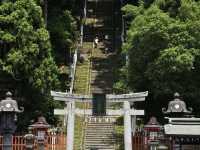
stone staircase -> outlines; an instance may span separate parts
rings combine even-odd
[[[97,150],[95,149],[102,150],[115,150],[115,146],[114,129],[114,123],[113,119],[109,118],[99,117],[95,117],[89,116],[87,120],[87,126],[85,130],[85,150]]]
[[[91,77],[91,92],[94,93],[112,93],[112,89],[114,81],[114,67],[112,66],[116,65],[114,63],[115,59],[113,59],[114,54],[112,53],[106,54],[108,53],[104,53],[104,47],[103,43],[99,43],[98,48],[93,50],[92,64]]]
[[[91,82],[91,93],[113,93],[114,75],[114,70],[116,63],[116,51],[115,36],[118,33],[117,28],[115,14],[116,10],[117,2],[113,0],[107,1],[101,0],[103,1],[87,1],[87,17],[86,21],[87,23],[84,29],[84,40],[86,41],[93,40],[95,36],[98,36],[100,43],[99,41],[98,47],[93,49],[92,58]],[[106,35],[107,39],[104,39]],[[118,20],[120,20],[119,18],[118,16]],[[119,21],[118,24],[120,24]],[[118,11],[120,10],[119,8]]]

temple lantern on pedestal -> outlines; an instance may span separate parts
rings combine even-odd
[[[163,136],[163,126],[159,124],[159,123],[156,118],[157,117],[151,117],[149,121],[144,127],[144,135],[145,133],[144,139],[145,137],[144,141],[145,145],[158,145],[161,138],[162,140]]]
[[[31,130],[32,128],[32,133],[36,136],[37,142],[39,146],[39,147],[43,147],[41,148],[38,149],[43,149],[43,148],[45,146],[46,138],[47,134],[48,136],[48,130],[50,126],[46,121],[45,117],[41,116],[39,117],[38,118],[37,122],[33,123],[35,124],[30,125]]]

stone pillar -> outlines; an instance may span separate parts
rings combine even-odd
[[[131,125],[131,118],[129,110],[130,112],[130,103],[128,101],[124,101],[124,138],[125,150],[131,150],[132,148],[132,140]]]
[[[132,127],[132,131],[133,137],[135,135],[136,127],[136,115],[132,115],[134,116],[131,116]],[[133,108],[132,109],[133,111]]]
[[[68,113],[67,128],[67,145],[66,149],[67,148],[66,150],[73,150],[74,142],[74,128],[75,116],[74,111],[75,113],[75,102],[68,102]]]
[[[132,115],[131,118],[131,124],[132,132],[132,136],[134,136],[136,129],[136,115]],[[130,102],[131,108],[131,110],[134,110],[134,102]]]

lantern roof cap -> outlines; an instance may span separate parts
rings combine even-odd
[[[23,110],[23,107],[19,107],[22,109],[20,110],[19,111],[18,105],[16,100],[12,99],[12,93],[8,91],[6,94],[6,98],[0,101],[0,112],[16,112],[18,113],[23,112],[24,108]]]
[[[44,116],[40,116],[37,118],[37,122],[36,122],[29,126],[33,129],[41,128],[40,129],[42,128],[45,129],[45,128],[49,128],[50,126],[47,122],[45,117]]]
[[[160,124],[157,120],[157,118],[153,116],[154,117],[151,117],[147,124],[143,127],[145,128],[158,128],[162,127]]]
[[[181,101],[180,94],[177,92],[175,92],[174,95],[174,99],[170,101],[169,100],[167,111],[166,108],[164,108],[162,109],[164,114],[175,113],[184,113],[191,114],[192,112],[192,108],[188,108],[188,110],[186,104],[182,99]]]

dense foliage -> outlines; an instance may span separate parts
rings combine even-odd
[[[12,78],[12,82],[17,81],[17,85],[13,87],[15,91],[15,96],[21,97],[19,103],[25,107],[25,113],[23,113],[23,120],[19,123],[28,122],[34,116],[34,112],[37,110],[47,113],[49,112],[49,108],[54,106],[49,96],[50,94],[50,89],[54,89],[59,84],[57,76],[58,76],[58,69],[52,56],[52,51],[48,32],[45,28],[44,21],[42,15],[42,11],[40,7],[36,4],[34,0],[17,0],[15,1],[5,1],[1,3],[0,8],[0,46],[1,50],[0,61],[0,73]]]
[[[150,104],[155,106],[154,100],[161,108],[168,98],[176,91],[180,92],[187,102],[196,106],[195,104],[199,104],[200,88],[199,89],[200,83],[200,67],[199,69],[200,61],[200,41],[199,43],[200,35],[200,2],[193,0],[184,0],[180,1],[168,0],[156,0],[149,7],[145,7],[144,3],[142,3],[138,6],[128,5],[123,8],[127,17],[131,17],[131,21],[127,37],[127,41],[124,46],[124,49],[128,56],[127,77],[127,83],[123,82],[133,91],[140,91],[149,90],[151,99]],[[157,113],[158,109],[154,112]],[[190,102],[186,100],[192,100]],[[154,110],[149,110],[153,112]]]
[[[55,55],[56,61],[58,65],[65,64],[69,64],[70,60],[70,56],[73,51],[76,47],[77,46],[76,44],[77,34],[75,31],[77,30],[76,23],[75,19],[72,16],[71,12],[74,8],[74,5],[75,1],[73,0],[72,1],[60,0],[59,2],[54,0],[49,0],[48,3],[48,20],[47,27],[50,33],[53,50]]]

